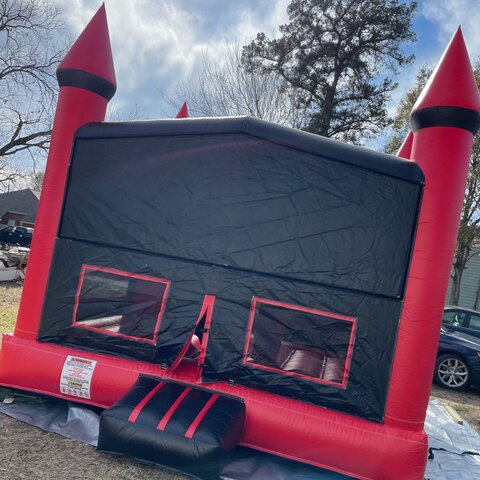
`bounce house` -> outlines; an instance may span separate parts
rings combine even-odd
[[[422,480],[429,445],[423,427],[436,354],[443,305],[454,250],[473,137],[479,125],[480,99],[460,29],[455,35],[412,113],[412,131],[397,158],[251,118],[188,118],[143,122],[103,123],[106,107],[116,88],[104,7],[100,8],[58,68],[59,99],[27,276],[14,335],[5,335],[0,353],[0,384],[102,407],[99,449],[118,454],[126,454],[207,479],[215,479],[226,456],[238,444],[366,480]],[[178,116],[187,117],[186,104]]]

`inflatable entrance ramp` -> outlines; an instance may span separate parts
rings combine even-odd
[[[110,453],[128,455],[138,459],[163,465],[193,475],[197,478],[213,479],[218,477],[227,460],[240,440],[245,418],[244,404],[240,399],[227,395],[219,395],[203,389],[179,383],[141,376],[126,396],[110,409],[103,412],[101,417],[98,444],[98,450]]]

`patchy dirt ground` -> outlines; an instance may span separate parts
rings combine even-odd
[[[158,467],[147,465],[122,457],[115,457],[97,452],[94,447],[75,441],[64,438],[56,434],[45,432],[37,428],[24,424],[0,413],[0,479],[7,480],[129,480],[135,479],[164,480],[182,480],[188,478],[164,470]]]

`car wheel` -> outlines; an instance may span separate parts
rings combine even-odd
[[[452,390],[463,390],[469,387],[471,377],[470,370],[467,362],[462,358],[454,354],[444,354],[439,356],[436,362],[434,378],[436,383],[442,387]]]

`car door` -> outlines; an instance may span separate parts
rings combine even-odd
[[[468,319],[467,320],[466,327],[461,330],[470,335],[475,336],[480,338],[480,313],[475,313],[471,312]]]

